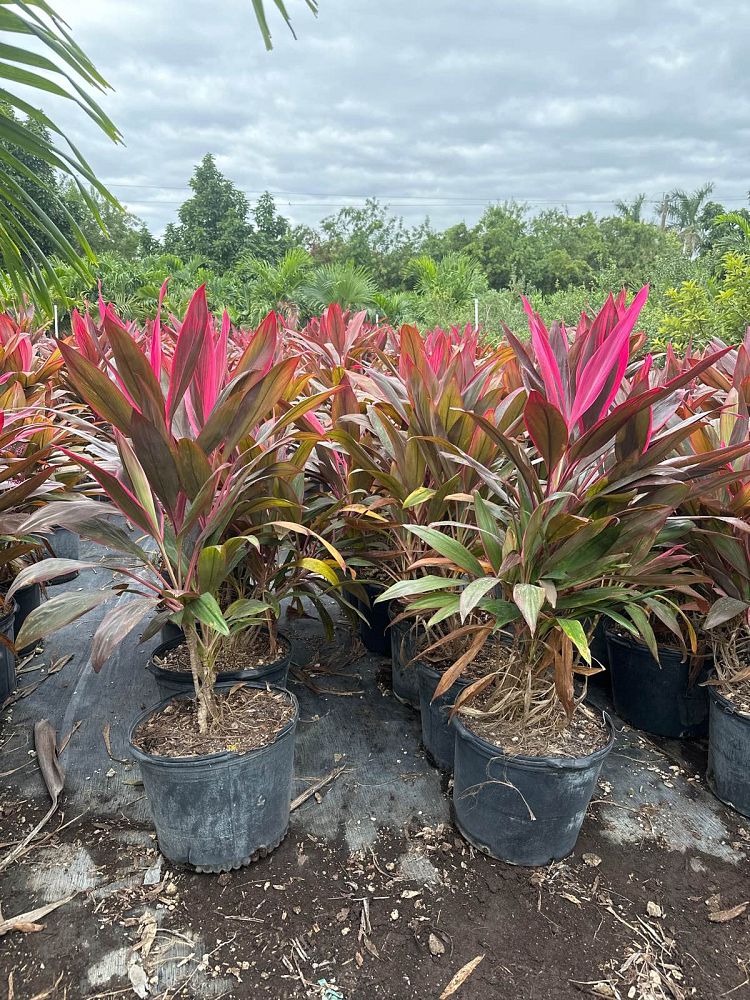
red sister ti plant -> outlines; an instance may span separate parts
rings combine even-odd
[[[686,456],[674,454],[701,421],[692,417],[664,422],[664,414],[675,414],[675,393],[711,364],[711,359],[658,387],[649,388],[650,359],[646,359],[634,377],[626,381],[632,331],[645,291],[618,318],[611,302],[578,339],[575,354],[561,331],[551,334],[534,318],[531,337],[538,366],[522,345],[514,343],[529,390],[522,414],[527,436],[519,440],[476,412],[469,417],[496,445],[509,465],[484,474],[459,525],[468,542],[456,539],[454,522],[410,526],[406,529],[433,550],[418,565],[434,569],[432,575],[394,585],[382,597],[405,599],[412,616],[431,615],[428,625],[458,618],[461,623],[437,643],[463,641],[464,652],[444,675],[435,696],[442,694],[501,629],[511,628],[513,645],[491,644],[495,666],[462,693],[462,705],[483,692],[482,711],[491,720],[499,739],[529,731],[549,731],[571,723],[576,703],[573,675],[594,669],[588,641],[594,622],[603,615],[646,643],[658,658],[651,617],[680,636],[691,629],[674,595],[699,598],[694,588],[706,579],[688,565],[689,553],[675,542],[682,528],[671,516],[688,495],[709,493],[725,481],[727,461],[749,453],[750,445]]]
[[[68,381],[112,435],[118,469],[78,453],[69,455],[96,480],[112,506],[85,500],[52,505],[27,519],[23,531],[60,523],[117,552],[120,557],[106,562],[116,575],[109,589],[58,595],[30,615],[16,640],[22,646],[72,621],[103,602],[120,598],[97,628],[90,657],[98,670],[122,639],[149,615],[153,620],[145,635],[153,635],[166,619],[180,625],[185,632],[198,705],[199,727],[204,732],[219,711],[213,689],[220,643],[237,640],[251,628],[266,628],[272,651],[283,586],[311,576],[330,589],[343,562],[336,549],[307,523],[302,474],[316,437],[295,431],[295,424],[328,399],[330,392],[304,395],[310,376],[297,374],[297,357],[274,363],[272,345],[252,342],[230,373],[227,366],[225,330],[212,331],[203,287],[191,299],[169,362],[161,349],[159,318],[155,322],[147,355],[119,322],[106,322],[106,369],[68,344],[61,345]],[[88,564],[52,559],[23,571],[13,587],[51,578]],[[143,544],[109,519],[119,511],[149,543]],[[249,556],[251,567],[264,567],[262,578],[242,565]]]

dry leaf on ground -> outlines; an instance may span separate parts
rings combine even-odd
[[[710,912],[708,916],[709,921],[717,923],[725,923],[732,920],[741,915],[746,911],[750,901],[746,901],[739,904],[734,907],[718,911]]]
[[[473,959],[462,967],[454,976],[440,995],[439,1000],[445,1000],[454,995],[482,961],[485,956],[482,954]]]

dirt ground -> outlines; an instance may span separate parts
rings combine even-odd
[[[99,1000],[114,997],[178,1000],[315,997],[324,1000],[557,1000],[591,996],[627,1000],[750,999],[750,823],[716,801],[704,784],[705,744],[656,743],[614,721],[618,734],[573,856],[549,867],[527,870],[491,860],[468,847],[451,826],[449,781],[428,765],[421,748],[418,716],[394,700],[384,681],[388,661],[363,654],[350,632],[340,630],[331,648],[319,642],[316,623],[293,623],[293,688],[302,705],[295,757],[296,795],[328,775],[330,782],[293,812],[289,836],[271,856],[230,874],[215,876],[174,869],[159,856],[138,769],[128,759],[126,736],[133,718],[157,696],[144,666],[149,651],[128,641],[98,677],[86,665],[93,623],[72,626],[47,643],[43,656],[24,667],[22,697],[0,716],[0,900],[4,921],[46,907],[8,932],[0,921],[0,997],[15,1000]],[[7,865],[8,856],[48,810],[49,798],[34,753],[34,724],[49,718],[66,772],[60,807],[21,857]],[[103,585],[101,572],[72,586]]]
[[[657,998],[749,996],[750,913],[727,919],[725,914],[750,899],[750,870],[700,855],[614,844],[601,834],[594,809],[572,858],[543,869],[522,869],[496,862],[472,850],[449,827],[404,829],[403,840],[384,830],[374,850],[359,854],[312,836],[291,835],[273,855],[248,868],[216,877],[162,867],[155,885],[143,886],[144,875],[159,857],[149,830],[132,830],[116,820],[83,818],[52,835],[20,864],[21,870],[55,854],[65,863],[84,857],[91,886],[40,921],[40,930],[9,933],[2,942],[0,968],[9,999],[136,996],[125,971],[133,958],[158,987],[158,970],[165,960],[180,966],[175,985],[147,995],[167,999],[213,995],[228,998],[439,998],[457,972],[473,960],[481,959],[454,995],[465,1000],[558,1000],[580,996]],[[28,909],[29,901],[17,875],[5,874],[2,900],[5,917]],[[92,986],[92,958],[118,953],[124,976]],[[416,872],[423,859],[435,873],[430,881],[408,876],[403,863],[405,845]],[[320,807],[313,797],[301,809]],[[26,826],[35,817],[25,809]]]

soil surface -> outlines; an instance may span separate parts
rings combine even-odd
[[[547,726],[543,732],[532,730],[518,731],[518,726],[509,729],[507,725],[487,717],[468,717],[464,712],[462,719],[467,728],[483,739],[501,748],[508,754],[545,757],[583,758],[607,746],[612,737],[611,729],[603,720],[601,714],[595,714],[583,704],[576,707],[572,722],[567,726],[564,712],[560,711],[558,729]]]
[[[271,653],[269,640],[266,631],[246,633],[223,643],[216,657],[216,673],[237,673],[247,670],[253,670],[277,662],[287,654],[289,645],[282,639],[278,640],[275,652]],[[188,645],[183,642],[154,659],[155,663],[164,669],[180,673],[191,673]]]
[[[207,733],[201,734],[198,729],[197,704],[193,698],[182,698],[172,701],[162,710],[148,717],[134,732],[133,743],[145,753],[173,758],[229,752],[242,754],[271,744],[294,716],[295,708],[288,696],[268,690],[238,686],[226,692],[217,693],[218,718],[211,724]]]

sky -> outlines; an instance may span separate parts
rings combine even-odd
[[[75,37],[115,90],[100,101],[124,135],[125,146],[117,146],[95,131],[76,108],[47,105],[121,201],[158,233],[175,218],[194,165],[211,151],[220,169],[252,199],[270,189],[280,210],[295,222],[312,225],[343,207],[375,196],[413,225],[428,216],[436,227],[477,220],[488,203],[511,198],[528,203],[533,212],[553,206],[611,214],[615,199],[630,199],[643,190],[654,203],[664,191],[715,181],[714,197],[733,209],[746,205],[750,178],[750,89],[747,85],[747,40],[750,36],[750,5],[744,0],[321,0],[317,20],[301,0],[286,0],[299,38],[295,42],[276,12],[268,10],[274,35],[274,51],[266,53],[248,0],[57,0],[55,6],[69,23]]]

